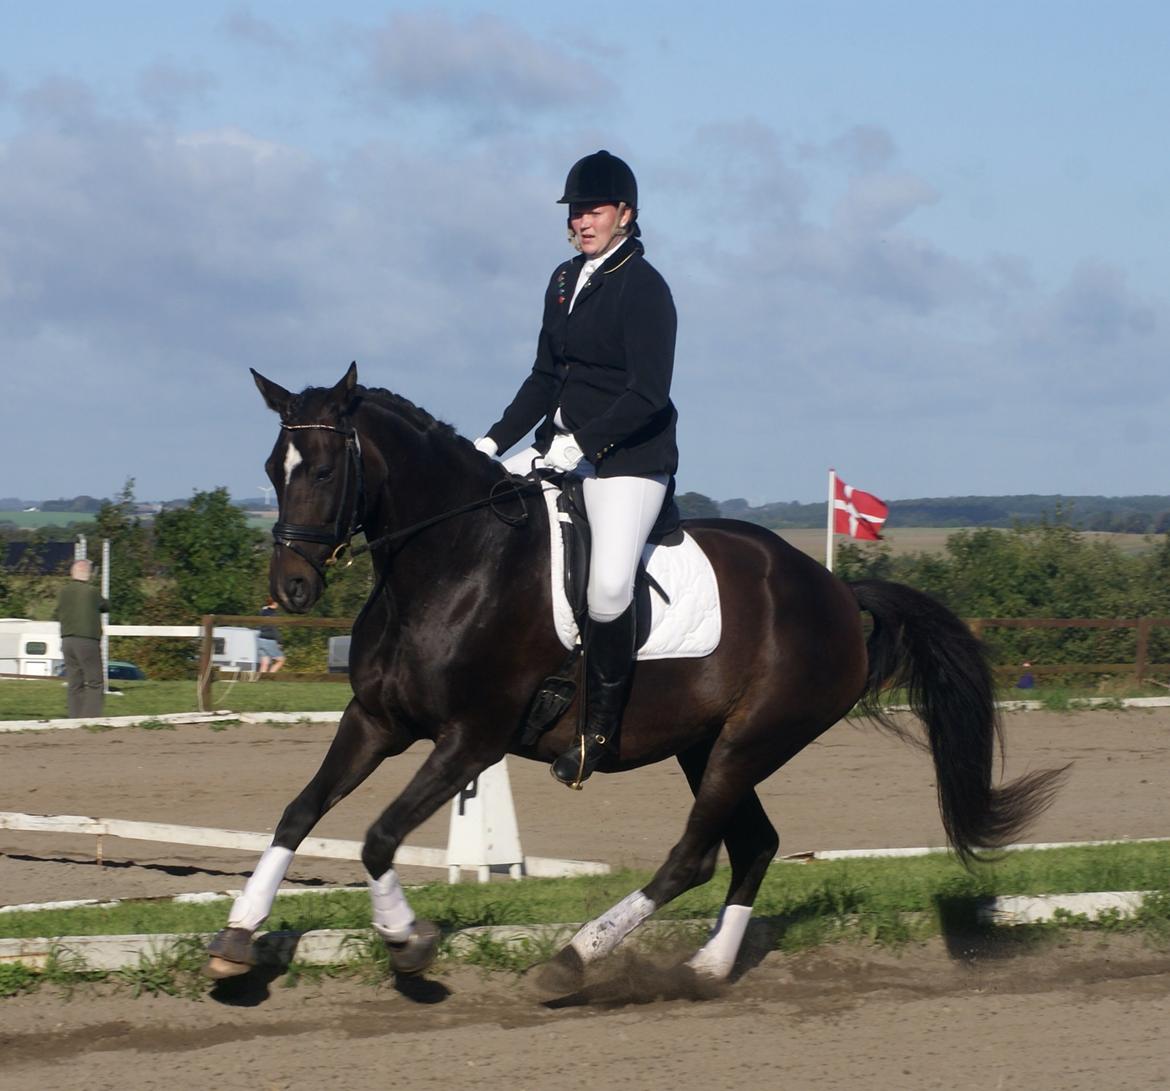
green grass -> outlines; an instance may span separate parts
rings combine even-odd
[[[833,861],[773,866],[767,875],[754,911],[770,927],[774,947],[792,952],[842,940],[896,946],[942,934],[1002,933],[1014,944],[1026,944],[1070,930],[1139,932],[1153,946],[1170,947],[1170,845],[1122,845],[1014,853],[966,872],[952,857]],[[204,957],[202,936],[224,926],[228,905],[225,901],[188,905],[156,901],[127,902],[114,906],[0,915],[0,936],[17,937],[146,933],[179,935],[179,941],[116,973],[93,974],[62,950],[42,972],[11,964],[0,966],[0,996],[15,995],[50,981],[67,990],[94,978],[123,986],[136,995],[203,996],[208,986],[198,973]],[[629,870],[603,877],[468,885],[426,884],[408,892],[416,913],[439,923],[445,932],[485,925],[571,925],[594,917],[648,880],[649,873]],[[1009,928],[975,924],[978,899],[997,894],[1073,893],[1098,890],[1153,890],[1137,917],[1108,916],[1096,923],[1068,915],[1049,925]],[[365,889],[277,898],[266,930],[368,929],[370,909]],[[642,945],[672,950],[701,945],[707,920],[716,917],[726,891],[728,872],[722,869],[711,882],[682,896],[655,915],[660,928],[643,935]],[[548,959],[565,940],[564,932],[550,932],[511,942],[483,934],[463,943],[457,956],[445,941],[442,955],[491,971],[519,972]],[[373,983],[386,980],[386,951],[371,931],[354,944],[346,967],[316,967],[293,962],[286,971],[285,985],[348,973]]]
[[[766,876],[755,906],[755,915],[793,922],[857,916],[879,922],[911,914],[937,918],[942,905],[999,894],[1072,893],[1103,890],[1170,890],[1170,844],[1124,844],[1010,853],[967,872],[948,854],[906,859],[850,860],[774,865]],[[474,926],[577,923],[591,918],[647,882],[651,873],[625,869],[609,876],[480,884],[431,883],[411,888],[410,901],[418,915],[439,922],[446,932]],[[166,901],[132,901],[106,907],[0,914],[0,937],[124,934],[185,934],[211,932],[223,927],[230,902],[179,904]],[[278,897],[266,928],[277,930],[368,927],[369,897],[363,888],[326,894]],[[716,917],[726,892],[729,874],[722,868],[710,883],[688,892],[658,912],[657,919],[692,920]]]
[[[338,711],[345,707],[352,693],[347,682],[256,682],[227,680],[213,684],[213,709],[246,712],[305,712]],[[113,682],[122,695],[106,697],[104,716],[149,716],[198,711],[195,681]],[[0,720],[33,720],[62,718],[66,713],[65,687],[62,680],[24,680],[0,679]],[[1025,691],[1003,686],[998,695],[998,699],[1040,701],[1049,711],[1074,711],[1085,698],[1107,697],[1117,702],[1107,707],[1121,708],[1120,699],[1129,696],[1168,696],[1165,688],[1132,684],[1120,688],[1089,684],[1082,687],[1054,682]],[[897,704],[901,695],[891,693],[888,700]]]
[[[78,512],[34,511],[19,511],[5,510],[0,512],[0,524],[7,524],[22,529],[38,529],[44,527],[63,527],[73,524],[93,524],[96,513]]]
[[[352,696],[348,683],[307,682],[273,682],[221,681],[212,685],[213,708],[244,712],[284,711],[291,712],[312,712],[342,710]],[[199,710],[195,681],[116,682],[112,684],[121,691],[122,696],[106,696],[104,716],[154,716]],[[0,680],[0,720],[32,720],[60,718],[66,716],[66,693],[62,680],[8,680]]]

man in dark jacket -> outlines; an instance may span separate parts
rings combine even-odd
[[[108,611],[108,604],[97,589],[89,584],[93,569],[90,561],[82,559],[72,563],[69,580],[59,593],[55,616],[61,625],[62,647],[66,672],[68,716],[72,718],[98,717],[102,715],[105,683],[100,650],[101,624],[100,613]]]

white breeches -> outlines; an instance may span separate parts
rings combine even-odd
[[[666,495],[669,477],[665,475],[598,478],[591,463],[582,461],[574,472],[584,478],[584,497],[592,540],[587,597],[590,618],[600,622],[612,621],[621,615],[632,602],[637,567],[648,537],[657,519]],[[525,448],[503,461],[503,465],[511,473],[526,474],[539,456],[534,448]]]

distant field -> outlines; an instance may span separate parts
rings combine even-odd
[[[266,531],[270,530],[276,521],[277,515],[277,509],[273,508],[267,513],[259,513],[255,511],[249,511],[247,514],[247,523],[250,528]]]
[[[914,553],[943,553],[950,536],[961,528],[910,527],[889,529],[884,533],[883,540],[894,556]],[[1081,532],[1086,539],[1110,542],[1125,554],[1136,555],[1150,551],[1159,540],[1142,535],[1102,532]],[[825,529],[788,529],[777,532],[790,544],[818,560],[824,561],[826,536]],[[849,540],[838,535],[838,544]]]
[[[0,525],[7,524],[13,525],[20,529],[38,529],[44,527],[67,526],[71,523],[93,522],[94,514],[72,512],[16,511],[0,510]],[[270,528],[276,519],[276,509],[272,508],[269,514],[251,512],[247,513],[248,525],[255,528],[266,530]]]
[[[22,511],[0,511],[0,524],[9,523],[21,529],[37,529],[48,526],[66,526],[71,523],[92,522],[94,518],[93,513],[66,512]]]

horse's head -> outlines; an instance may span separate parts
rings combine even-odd
[[[297,396],[252,370],[253,377],[268,406],[281,417],[281,430],[265,466],[278,498],[278,520],[273,529],[275,543],[270,566],[270,591],[285,609],[300,614],[311,608],[324,590],[326,570],[360,526],[364,503],[362,451],[352,418],[359,402],[356,363],[351,365],[343,378],[332,388],[308,388]]]

